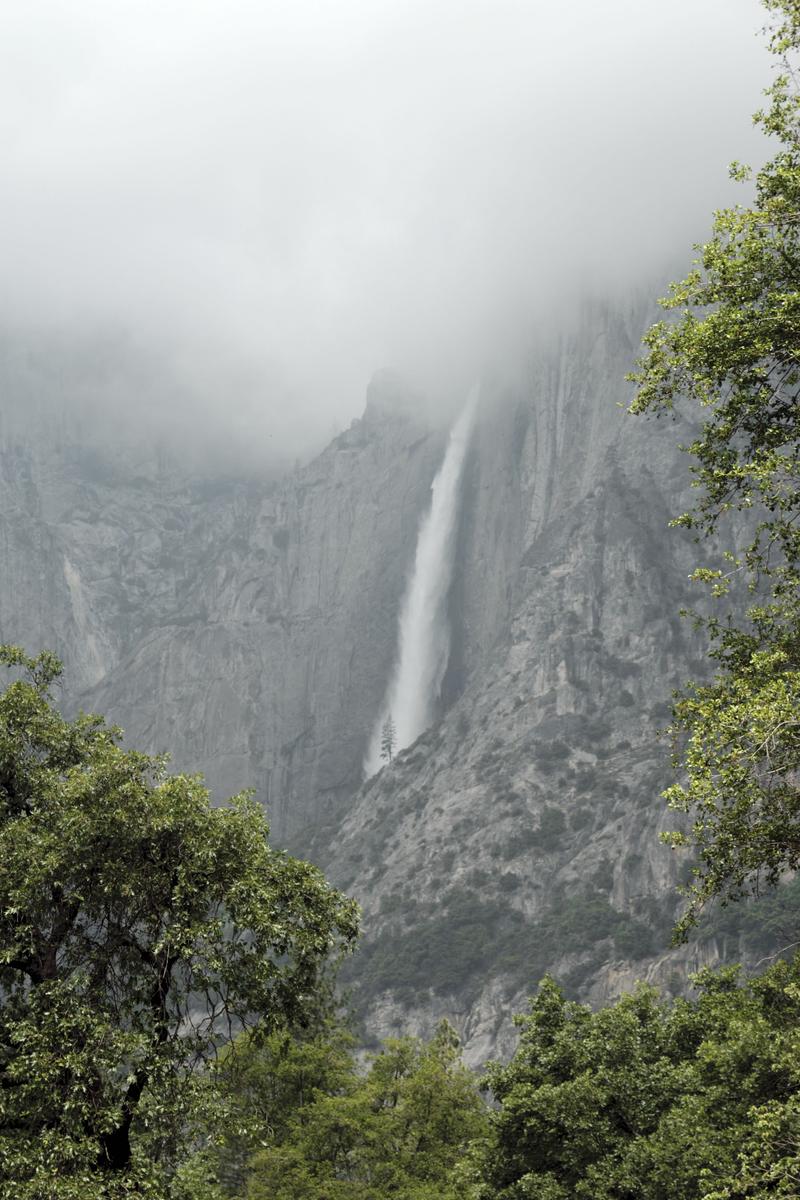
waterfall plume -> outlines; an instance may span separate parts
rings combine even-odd
[[[479,387],[476,383],[452,429],[442,463],[431,486],[431,504],[420,525],[414,562],[401,607],[398,629],[398,650],[392,675],[364,764],[367,775],[373,775],[381,767],[381,729],[390,713],[395,726],[397,751],[411,744],[432,721],[449,657],[450,631],[447,610],[447,599],[452,579],[461,479],[478,401]]]

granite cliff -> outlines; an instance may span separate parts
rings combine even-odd
[[[599,1002],[641,976],[681,991],[689,965],[748,952],[740,930],[708,937],[689,951],[666,952],[677,866],[656,835],[668,820],[658,797],[669,773],[665,746],[658,739],[672,688],[703,667],[702,648],[677,612],[687,600],[693,546],[666,525],[686,499],[686,464],[676,449],[680,428],[626,417],[624,375],[635,357],[646,316],[587,305],[569,333],[541,347],[515,385],[486,385],[463,477],[454,577],[448,603],[452,650],[435,722],[420,738],[373,778],[363,782],[362,761],[395,653],[398,609],[447,430],[428,427],[422,402],[389,373],[375,377],[364,414],[308,465],[274,481],[198,474],[176,455],[77,419],[69,377],[56,388],[43,366],[3,346],[0,379],[0,639],[56,650],[67,662],[65,705],[104,711],[141,749],[171,750],[176,767],[202,771],[219,796],[252,786],[270,814],[276,839],[319,861],[365,907],[365,946],[351,969],[355,997],[376,1035],[409,1026],[426,1032],[443,1012],[458,1021],[473,1062],[510,1047],[509,1017],[545,970],[556,970],[573,993]]]
[[[275,483],[189,476],[174,455],[113,438],[71,418],[71,394],[59,398],[29,363],[13,377],[7,363],[0,447],[0,636],[33,647],[50,646],[66,661],[67,706],[102,711],[123,727],[131,744],[172,753],[175,767],[202,772],[220,797],[250,786],[268,808],[277,838],[316,818],[329,802],[351,796],[358,788],[367,733],[391,659],[399,596],[414,548],[417,525],[441,451],[442,435],[429,432],[416,402],[390,374],[373,381],[364,416],[306,467]]]

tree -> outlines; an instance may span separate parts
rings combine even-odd
[[[18,648],[0,646],[0,662],[18,676],[0,696],[0,1074],[0,1179],[14,1182],[2,1195],[41,1200],[127,1196],[165,1196],[170,1171],[187,1136],[198,1071],[238,1028],[274,1029],[287,1020],[303,1021],[329,956],[349,946],[356,933],[356,906],[329,887],[317,869],[269,848],[263,812],[245,795],[214,809],[199,777],[167,774],[164,760],[122,749],[120,732],[93,715],[67,721],[53,708],[51,691],[61,665],[49,654],[30,659]]]
[[[381,758],[391,762],[393,757],[396,740],[396,731],[391,712],[389,712],[381,728]]]
[[[624,1200],[735,1200],[747,1196],[797,1195],[800,1129],[796,1082],[800,1058],[796,1031],[800,1013],[800,961],[778,963],[761,977],[739,986],[735,968],[696,976],[698,999],[661,1002],[654,990],[643,987],[598,1012],[566,1000],[554,981],[545,978],[528,1014],[517,1019],[522,1031],[517,1052],[508,1066],[491,1065],[485,1081],[497,1102],[487,1140],[474,1146],[465,1167],[475,1200]]]
[[[203,1200],[216,1195],[215,1188],[224,1196],[241,1196],[246,1189],[252,1158],[267,1145],[281,1144],[289,1135],[298,1111],[321,1095],[344,1095],[356,1080],[355,1039],[336,1015],[334,997],[328,997],[329,1004],[323,1004],[308,1028],[284,1027],[259,1037],[245,1032],[227,1046],[206,1078],[202,1108],[204,1148],[187,1161],[179,1175],[188,1195]]]
[[[462,1063],[454,1029],[444,1021],[429,1044],[413,1038],[389,1039],[364,1072],[360,1069],[349,1036],[334,1025],[306,1042],[274,1035],[261,1045],[242,1038],[222,1065],[217,1078],[223,1095],[233,1100],[237,1117],[217,1119],[218,1145],[205,1160],[214,1167],[211,1186],[222,1184],[221,1195],[247,1196],[247,1200],[360,1200],[391,1196],[401,1200],[454,1200],[462,1194],[450,1177],[470,1141],[485,1134],[487,1115],[474,1078]],[[230,1130],[246,1127],[254,1152],[230,1191],[226,1168],[236,1141]],[[207,1178],[195,1195],[206,1200],[210,1192]],[[245,1100],[240,1106],[243,1083]]]
[[[677,316],[656,324],[645,337],[647,352],[633,377],[639,387],[631,411],[661,414],[686,401],[702,411],[702,429],[690,446],[698,504],[675,521],[702,536],[732,537],[738,527],[750,530],[726,552],[727,567],[699,567],[693,577],[707,584],[716,600],[728,595],[733,580],[746,582],[754,598],[744,618],[717,613],[705,618],[717,675],[707,686],[689,685],[674,705],[672,732],[676,763],[687,777],[666,793],[672,807],[694,815],[692,831],[671,834],[672,845],[691,845],[700,854],[688,908],[677,932],[682,938],[710,898],[733,899],[800,866],[800,389],[800,102],[793,65],[800,47],[800,7],[795,0],[763,0],[776,18],[769,45],[783,65],[755,122],[779,142],[778,154],[756,175],[754,204],[717,212],[712,235],[686,279],[674,285],[663,305]],[[750,172],[734,163],[732,176],[746,181]],[[725,515],[739,511],[748,517],[730,523]]]

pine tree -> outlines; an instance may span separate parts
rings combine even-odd
[[[381,731],[381,758],[390,761],[392,760],[396,743],[396,729],[392,717],[391,712],[389,712],[383,724]]]

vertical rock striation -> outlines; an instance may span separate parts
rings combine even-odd
[[[177,768],[203,772],[219,796],[252,786],[269,812],[279,840],[358,789],[368,736],[392,665],[399,601],[413,553],[418,525],[442,451],[443,435],[430,432],[419,402],[395,376],[382,372],[370,386],[365,414],[309,465],[276,484],[186,478],[179,464],[147,449],[134,456],[70,423],[68,398],[60,408],[49,392],[39,408],[20,404],[20,381],[7,379],[0,436],[0,638],[55,649],[66,661],[66,704],[99,710],[124,727],[130,743],[154,751],[170,750]]]
[[[686,598],[693,547],[667,521],[685,504],[686,466],[675,446],[691,438],[672,424],[630,420],[619,408],[647,314],[586,306],[571,332],[532,357],[525,379],[514,387],[486,386],[464,467],[448,611],[452,639],[440,714],[433,726],[376,777],[363,784],[362,763],[393,665],[399,609],[446,436],[428,428],[422,405],[396,377],[383,372],[371,384],[364,415],[307,466],[276,482],[204,477],[147,444],[121,444],[75,416],[69,391],[40,367],[0,351],[0,638],[53,649],[67,660],[65,704],[97,709],[125,728],[131,743],[153,751],[172,750],[176,767],[203,772],[220,796],[250,785],[267,806],[277,838],[316,858],[365,906],[366,942],[353,967],[356,995],[378,1033],[410,1025],[426,1031],[445,1012],[458,1022],[474,1062],[509,1046],[509,1015],[546,969],[556,970],[574,994],[600,1000],[642,975],[682,989],[690,959],[713,961],[726,947],[712,940],[687,955],[665,953],[677,865],[656,837],[666,818],[658,795],[667,777],[666,750],[657,738],[673,687],[703,668],[702,648],[676,614]]]

